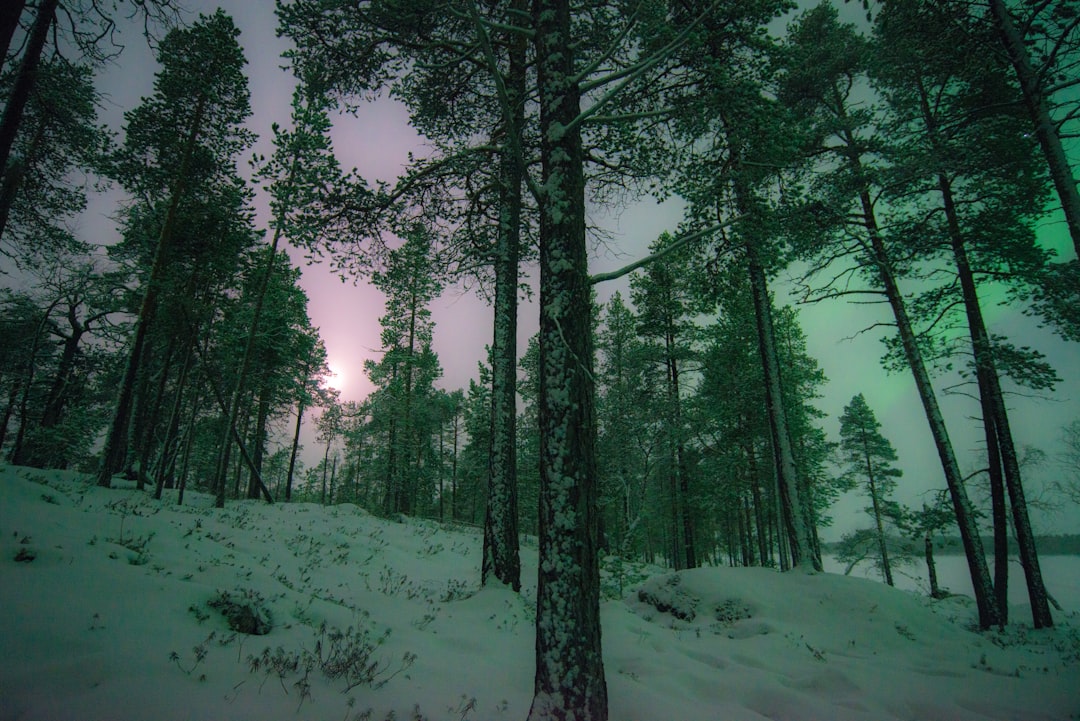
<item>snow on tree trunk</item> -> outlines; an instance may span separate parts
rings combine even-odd
[[[523,163],[513,152],[521,143],[507,141],[501,158],[500,221],[495,259],[494,335],[492,353],[491,442],[489,453],[488,503],[485,521],[481,583],[486,585],[491,575],[515,591],[520,591],[520,563],[518,538],[516,417],[518,264],[522,199]],[[522,36],[516,34],[511,40],[510,63],[507,87],[509,111],[515,117],[506,123],[508,133],[516,133],[524,124],[525,62],[526,43]]]
[[[601,650],[598,550],[599,517],[593,398],[591,331],[591,292],[587,268],[584,208],[583,151],[578,127],[570,125],[579,114],[580,98],[570,41],[570,9],[568,0],[535,0],[533,7],[539,91],[542,174],[540,224],[540,363],[539,396],[540,460],[539,564],[537,597],[535,686],[528,721],[607,721],[607,693]]]

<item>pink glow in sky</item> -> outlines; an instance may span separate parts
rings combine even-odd
[[[925,490],[943,486],[941,469],[934,454],[926,422],[909,375],[887,376],[878,363],[882,351],[877,332],[853,337],[860,328],[888,320],[885,306],[856,306],[835,302],[802,308],[800,316],[810,350],[830,380],[817,404],[827,415],[824,428],[835,440],[841,411],[854,394],[863,392],[897,451],[906,474],[896,496],[902,503],[917,504]],[[301,284],[309,296],[309,314],[325,340],[331,367],[338,370],[341,395],[346,400],[362,400],[373,388],[361,369],[364,360],[377,356],[384,298],[362,278],[342,281],[322,265],[304,267]],[[272,2],[243,0],[191,1],[191,9],[211,12],[219,3],[241,29],[240,41],[247,56],[253,111],[251,127],[261,137],[255,150],[268,156],[272,151],[270,124],[288,124],[293,81],[279,56],[288,46],[277,34]],[[1031,345],[1046,352],[1064,379],[1051,400],[1015,396],[1010,400],[1018,445],[1032,444],[1053,455],[1062,427],[1080,414],[1080,344],[1067,344],[1048,334],[1014,308],[986,314],[996,332],[1007,332],[1018,345]],[[367,180],[394,180],[402,171],[408,152],[425,153],[402,105],[385,99],[340,120],[333,135],[342,168],[356,167]],[[491,338],[492,309],[474,294],[452,286],[431,306],[436,325],[434,345],[445,373],[439,385],[449,389],[467,386]],[[659,205],[648,198],[618,214],[593,208],[590,219],[611,231],[614,241],[592,259],[592,272],[615,269],[640,256],[661,231],[675,229],[680,214],[678,202]],[[118,64],[108,68],[99,81],[112,101],[105,113],[114,128],[121,128],[121,114],[151,92],[155,63],[140,36],[129,28],[123,38],[128,46]],[[961,396],[941,397],[955,445],[966,473],[978,468],[981,431],[969,419],[978,413],[969,400]],[[83,225],[107,243],[110,224],[105,218],[115,207],[97,197]],[[519,348],[536,331],[536,307],[522,307],[519,323]],[[1040,530],[1075,529],[1075,522],[1058,514],[1035,519]],[[628,297],[625,279],[598,288],[602,303],[618,288]],[[1053,478],[1054,468],[1028,471],[1034,485]],[[773,284],[779,302],[785,302],[787,292],[783,276]],[[267,225],[266,201],[260,192],[258,222]],[[857,511],[864,501],[851,495],[844,503]],[[291,253],[295,263],[304,263],[300,252]],[[1046,232],[1061,234],[1061,227],[1050,225]],[[948,383],[937,381],[939,391]]]

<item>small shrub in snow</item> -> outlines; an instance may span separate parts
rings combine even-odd
[[[219,591],[217,597],[208,602],[209,606],[220,612],[226,619],[231,629],[240,633],[251,635],[266,635],[272,628],[272,622],[269,610],[265,608],[265,603],[261,595],[257,591],[250,589],[239,589],[235,592]]]
[[[738,621],[752,618],[750,608],[743,603],[735,599],[729,599],[719,603],[714,612],[714,617],[722,626],[730,626]]]
[[[650,577],[645,564],[639,562],[629,561],[615,555],[608,555],[601,561],[601,598],[611,600],[620,600],[625,596],[626,592],[638,586]]]
[[[279,645],[275,650],[267,647],[258,655],[248,655],[247,660],[250,672],[264,675],[263,684],[272,675],[277,677],[282,688],[287,693],[286,680],[293,676],[300,676],[292,685],[301,693],[301,702],[310,695],[310,674],[316,670],[328,679],[345,683],[342,692],[346,693],[359,686],[380,687],[414,663],[417,655],[410,653],[404,654],[399,668],[391,672],[389,662],[374,655],[389,635],[389,630],[374,638],[366,629],[350,627],[345,630],[329,627],[324,623],[319,626],[313,650],[287,651]]]
[[[193,647],[192,652],[192,660],[186,663],[181,658],[179,654],[175,651],[171,652],[169,658],[185,675],[191,676],[196,669],[205,659],[208,653],[208,647],[210,643],[216,637],[216,632],[211,632],[206,639]],[[200,676],[200,680],[205,680],[205,674]]]

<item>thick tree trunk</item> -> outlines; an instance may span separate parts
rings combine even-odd
[[[19,25],[20,16],[26,4],[26,0],[8,0],[0,6],[0,66],[5,62],[12,38]]]
[[[1047,99],[1044,94],[1042,75],[1033,68],[1023,37],[1011,17],[1005,0],[989,0],[990,10],[995,22],[1000,39],[1006,50],[1014,69],[1041,148],[1046,159],[1055,188],[1060,199],[1075,252],[1080,258],[1080,193],[1058,130],[1050,115]]]
[[[40,5],[14,83],[11,93],[6,102],[0,125],[0,174],[7,178],[11,153],[22,120],[25,107],[36,82],[37,70],[43,50],[58,4],[58,0],[43,0]],[[0,226],[0,238],[3,234],[5,228]]]
[[[492,352],[491,442],[489,450],[488,499],[485,521],[481,584],[486,585],[491,575],[515,591],[520,591],[520,571],[516,458],[517,300],[523,173],[524,164],[518,154],[521,145],[520,138],[511,137],[524,125],[524,100],[526,89],[526,41],[523,35],[515,34],[509,40],[509,66],[506,86],[508,111],[513,116],[504,123],[507,136],[500,161],[500,223],[495,258],[494,334]],[[512,10],[523,12],[527,9],[523,0],[515,0]],[[521,17],[509,17],[508,22],[520,21]]]
[[[581,108],[571,41],[571,16],[569,0],[534,0],[533,9],[539,92],[542,175],[540,198],[540,366],[539,411],[540,450],[539,555],[536,628],[536,665],[534,695],[528,721],[606,721],[608,716],[607,690],[603,665],[599,611],[598,498],[591,330],[591,291],[587,267],[583,163],[584,155],[577,119]]]

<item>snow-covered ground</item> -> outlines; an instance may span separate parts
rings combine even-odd
[[[475,529],[448,530],[431,521],[392,522],[375,518],[352,506],[276,505],[242,501],[216,511],[207,497],[189,493],[184,507],[127,489],[100,490],[78,475],[0,467],[0,720],[344,719],[524,719],[531,701],[536,551],[523,549],[524,587],[521,596],[504,589],[478,589],[481,537]],[[869,580],[832,574],[794,575],[759,569],[703,569],[675,574],[656,569],[606,564],[603,640],[612,721],[873,720],[1080,719],[1080,620],[1076,590],[1080,559],[1046,559],[1047,582],[1069,614],[1056,613],[1057,628],[1038,632],[1020,623],[1001,633],[974,633],[972,603],[963,596],[937,602]],[[235,624],[271,625],[267,635],[237,634],[222,613],[232,609]],[[1012,617],[1027,620],[1020,607]]]

